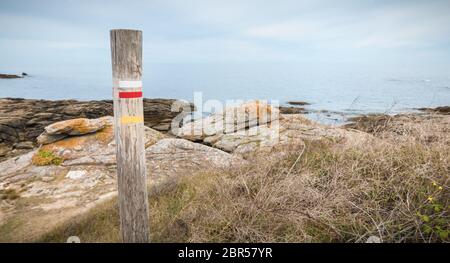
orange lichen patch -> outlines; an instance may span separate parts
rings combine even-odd
[[[60,148],[69,149],[73,149],[78,147],[82,147],[87,144],[87,140],[90,135],[80,136],[69,137],[53,143],[45,145],[42,146],[41,149],[49,151],[54,151],[52,150]]]
[[[113,129],[111,125],[109,125],[104,128],[94,133],[78,136],[68,137],[59,141],[49,144],[41,146],[41,149],[48,151],[53,151],[57,149],[69,149],[69,150],[77,148],[83,148],[89,145],[99,143],[105,145],[112,141],[114,137]]]
[[[71,130],[75,131],[84,132],[84,133],[88,132],[87,126],[88,122],[89,121],[85,118],[80,118],[76,119],[68,120],[60,122],[59,122],[52,124],[49,128],[53,130],[58,130],[61,132],[66,132]]]
[[[35,166],[55,165],[59,165],[63,162],[63,158],[62,158],[58,156],[52,151],[44,150],[45,149],[41,149],[37,152],[36,152],[32,158],[32,164],[37,165]]]
[[[108,144],[110,142],[114,139],[114,135],[113,126],[111,125],[107,125],[106,127],[94,134],[94,137],[100,142],[104,144]]]

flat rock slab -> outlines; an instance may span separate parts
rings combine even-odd
[[[276,120],[279,118],[279,109],[269,104],[263,102],[257,101],[250,101],[237,106],[228,107],[219,112],[210,115],[202,119],[191,122],[184,125],[174,134],[179,137],[194,141],[199,141],[205,139],[206,137],[235,132],[256,126],[266,124]]]
[[[112,125],[112,117],[101,117],[103,118],[93,119],[81,118],[68,120],[54,123],[50,125],[45,127],[46,132],[51,135],[58,134],[77,135],[81,135],[98,131],[98,130],[103,129],[107,124]]]
[[[84,177],[85,175],[86,177],[87,172],[83,170],[72,170],[67,173],[66,178],[68,178],[74,180],[80,179]]]
[[[47,144],[55,142],[64,138],[70,136],[82,135],[96,132],[108,126],[113,126],[113,117],[107,116],[95,119],[80,118],[57,122],[45,127],[45,131],[40,135],[38,136],[37,141],[40,144]]]
[[[149,177],[151,186],[157,189],[171,183],[175,182],[184,177],[192,175],[198,172],[206,172],[211,170],[226,169],[247,163],[239,156],[230,154],[220,150],[183,139],[167,138],[159,141],[152,146],[146,149],[147,165],[147,170]]]

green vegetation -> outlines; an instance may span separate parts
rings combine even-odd
[[[33,164],[38,166],[53,165],[59,165],[63,162],[63,158],[60,157],[55,154],[54,152],[50,151],[43,150],[41,149],[33,156],[32,161]]]

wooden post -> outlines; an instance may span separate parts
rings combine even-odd
[[[147,193],[144,136],[143,111],[142,86],[142,32],[134,30],[110,30],[112,62],[114,110],[114,127],[116,146],[116,150],[119,206],[122,242],[149,242],[149,229],[148,198]]]

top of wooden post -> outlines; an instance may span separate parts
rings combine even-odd
[[[111,43],[113,75],[113,78],[124,80],[140,80],[142,75],[142,31],[138,30],[122,29],[114,29],[110,31]]]

